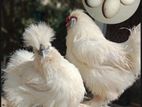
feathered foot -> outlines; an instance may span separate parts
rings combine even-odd
[[[106,104],[108,104],[107,101],[104,100],[104,98],[102,98],[99,96],[95,96],[94,98],[89,101],[84,101],[83,103],[87,105],[89,105],[89,107],[110,107]]]
[[[91,107],[88,105],[84,104],[80,104],[79,107]]]

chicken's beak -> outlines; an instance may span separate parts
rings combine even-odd
[[[43,57],[44,59],[48,53],[50,47],[44,48],[41,44],[39,51],[39,55]]]
[[[41,52],[41,55],[44,59],[45,57],[45,51],[43,49]]]

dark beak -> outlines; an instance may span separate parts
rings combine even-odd
[[[42,56],[44,55],[44,52],[42,52],[46,49],[45,48],[41,43],[39,51],[39,55]]]
[[[44,59],[47,54],[48,54],[50,46],[49,45],[46,49],[43,45],[40,45],[39,53],[40,57],[41,55]]]

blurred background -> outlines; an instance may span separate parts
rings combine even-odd
[[[46,23],[50,24],[52,28],[56,31],[56,40],[53,41],[53,46],[55,46],[59,51],[62,55],[65,55],[66,49],[66,34],[65,19],[71,10],[75,9],[76,8],[80,8],[84,9],[83,5],[81,0],[2,0],[0,1],[1,15],[0,21],[1,29],[0,43],[1,49],[1,70],[6,67],[6,65],[11,55],[18,49],[27,49],[31,51],[31,49],[25,48],[22,41],[22,32],[23,34],[25,28],[32,23],[36,23],[41,21],[45,21]],[[139,23],[140,23],[140,17],[142,16],[142,12],[141,10],[142,6],[140,5],[138,9],[134,15],[129,19],[124,22],[118,24],[112,25],[105,25],[105,31],[104,33],[107,39],[116,42],[120,43],[125,41],[128,39],[129,35],[129,31],[125,29],[121,30],[120,29],[121,27],[125,27],[130,28]],[[126,90],[124,94],[116,101],[114,101],[112,106],[138,107],[142,106],[140,105],[141,99],[141,90],[140,86],[141,86],[140,78],[133,86]],[[1,71],[2,76],[1,79],[1,87],[4,82],[4,73],[5,72]],[[3,91],[2,93],[2,97],[4,95]],[[2,91],[2,86],[1,89]]]

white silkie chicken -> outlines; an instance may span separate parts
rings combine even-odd
[[[66,22],[67,30],[67,39],[66,37],[67,43],[66,41],[67,49],[66,56],[68,60],[72,63],[77,66],[81,74],[87,88],[93,93],[94,97],[91,101],[85,102],[87,104],[91,105],[92,107],[96,107],[107,106],[107,104],[114,100],[118,99],[119,96],[129,87],[134,83],[140,73],[140,24],[132,29],[131,30],[129,39],[124,43],[115,43],[110,41],[106,39],[99,28],[91,18],[81,10],[74,10],[67,18]]]
[[[37,25],[33,24],[26,29],[23,35],[24,40],[26,46],[32,46],[34,51],[34,53],[26,51],[27,50],[20,50],[16,51],[14,55],[11,58],[6,69],[5,70],[7,74],[6,77],[7,78],[4,85],[4,90],[6,94],[6,98],[13,104],[10,106],[19,107],[40,107],[38,106],[47,107],[78,107],[83,99],[84,97],[85,90],[81,76],[78,70],[74,65],[70,63],[62,56],[60,54],[54,47],[52,47],[50,42],[53,40],[54,32],[51,28],[44,23],[40,23]]]

